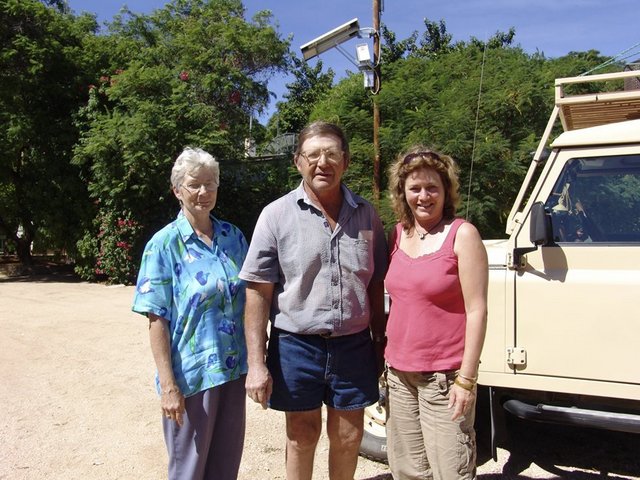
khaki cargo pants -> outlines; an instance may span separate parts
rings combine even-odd
[[[448,409],[449,391],[453,384],[456,372],[403,372],[390,368],[387,375],[388,397],[387,445],[389,465],[395,480],[424,480],[428,479],[441,480],[476,479],[476,452],[474,424],[475,412],[475,403],[468,415],[451,421],[452,410]]]

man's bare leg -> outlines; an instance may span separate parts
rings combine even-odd
[[[286,429],[287,435],[286,458],[286,466],[287,480],[312,480],[314,457],[317,444],[320,436],[322,425],[321,408],[312,411],[296,412],[286,412]]]
[[[329,476],[331,480],[353,480],[357,466],[359,450],[363,434],[364,420],[364,409],[350,410],[338,410],[328,407],[327,422],[327,432],[329,439]]]

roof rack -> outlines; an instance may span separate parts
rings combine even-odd
[[[506,230],[507,234],[511,233],[515,227],[523,221],[521,207],[538,166],[543,163],[545,149],[559,115],[564,131],[568,131],[636,119],[640,119],[640,89],[573,95],[568,95],[565,91],[565,86],[575,84],[582,84],[612,80],[622,80],[640,76],[639,71],[626,71],[612,73],[555,79],[555,104],[546,127],[507,220]]]
[[[623,79],[633,77],[640,77],[640,71],[626,71],[603,74],[555,79],[555,103],[558,108],[563,129],[567,131],[635,119],[640,119],[640,89],[575,95],[568,95],[565,90],[566,85],[591,83]]]

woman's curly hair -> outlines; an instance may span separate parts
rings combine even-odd
[[[414,216],[405,198],[405,185],[407,177],[413,172],[422,168],[431,168],[439,174],[445,190],[445,199],[443,213],[443,219],[450,219],[454,217],[460,201],[459,191],[458,167],[455,161],[449,156],[437,152],[423,145],[415,145],[405,152],[399,155],[389,169],[389,189],[392,206],[398,220],[406,231],[410,230],[414,224]]]

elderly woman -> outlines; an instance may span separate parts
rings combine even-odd
[[[248,248],[246,240],[238,228],[210,214],[216,203],[219,181],[219,165],[211,155],[200,149],[187,148],[177,158],[171,173],[172,189],[182,208],[177,218],[154,235],[145,247],[132,310],[148,316],[151,351],[157,368],[156,385],[160,398],[164,435],[169,457],[169,479],[236,479],[243,449],[245,425],[245,393],[244,384],[247,370],[246,347],[244,339],[243,314],[245,299],[245,284],[238,276]]]
[[[387,426],[389,464],[395,479],[475,479],[476,459],[474,423],[477,372],[486,329],[488,268],[486,252],[478,232],[472,224],[455,217],[456,206],[459,201],[457,167],[451,158],[418,145],[399,157],[390,170],[390,192],[398,223],[390,234],[390,264],[385,282],[391,300],[385,356],[388,365],[389,415]]]

